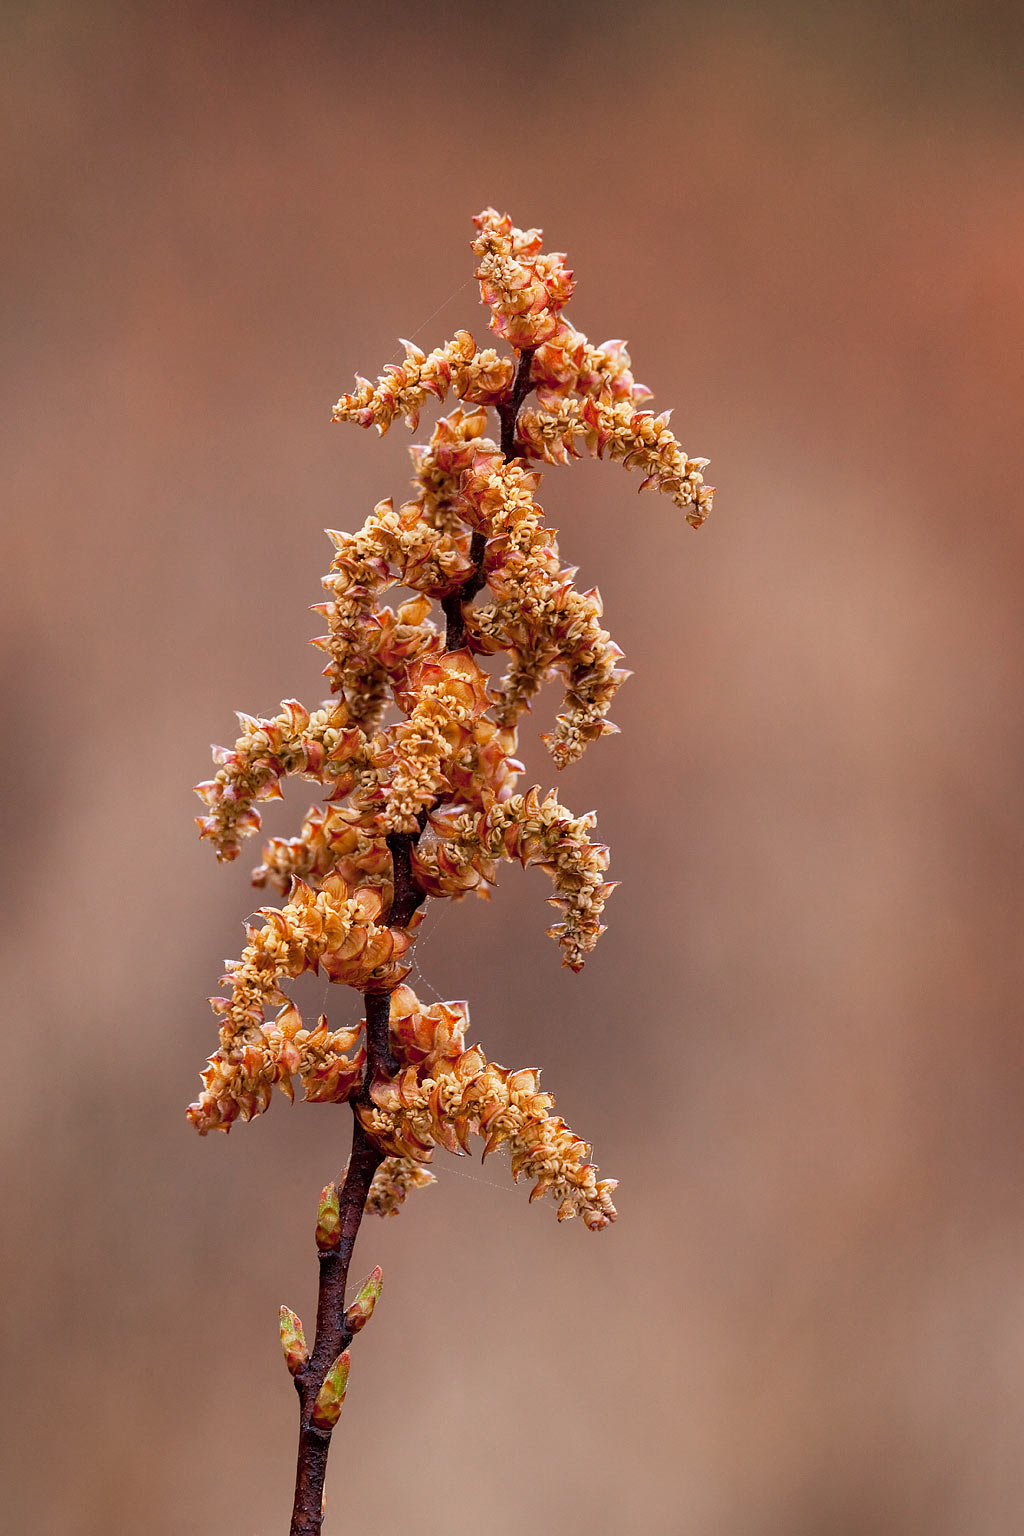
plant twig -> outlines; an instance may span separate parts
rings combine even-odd
[[[516,435],[519,412],[532,387],[530,381],[532,362],[535,348],[525,348],[520,352],[517,370],[511,389],[505,399],[497,407],[501,427],[500,450],[507,463],[515,456]]]
[[[513,1169],[557,1201],[559,1221],[578,1216],[594,1232],[616,1220],[613,1179],[599,1179],[587,1145],[556,1115],[532,1068],[509,1072],[465,1044],[466,1004],[423,1005],[404,981],[418,910],[426,899],[489,893],[499,858],[544,868],[564,919],[548,930],[576,972],[603,932],[608,848],[590,838],[594,818],[574,816],[554,793],[518,792],[517,721],[543,680],[560,676],[565,707],[545,741],[557,769],[566,767],[611,726],[606,711],[627,673],[606,630],[597,592],[578,593],[537,502],[531,462],[563,463],[585,451],[639,470],[699,527],[712,508],[713,488],[703,482],[707,460],[688,458],[663,415],[636,409],[650,394],[634,378],[624,342],[595,347],[561,316],[575,283],[561,253],[539,251],[540,234],[487,207],[475,219],[476,274],[494,333],[514,350],[514,366],[463,331],[428,355],[407,342],[405,362],[340,397],[333,417],[383,432],[400,416],[413,428],[430,396],[443,402],[452,388],[462,404],[414,454],[416,498],[398,509],[382,502],[353,534],[333,532],[326,635],[318,637],[337,702],[312,711],[290,698],[270,720],[244,715],[234,747],[215,747],[216,775],[196,787],[208,810],[198,825],[223,861],[237,857],[242,839],[260,827],[259,802],[280,795],[280,779],[297,774],[331,786],[327,807],[309,812],[300,838],[271,840],[255,880],[271,879],[288,898],[248,927],[246,948],[222,978],[230,995],[213,1001],[220,1037],[187,1117],[201,1135],[252,1119],[298,1076],[310,1101],[351,1105],[355,1123],[345,1176],[324,1191],[318,1216],[319,1294],[311,1354],[295,1313],[281,1308],[281,1343],[301,1401],[292,1536],[320,1536],[329,1446],[346,1391],[351,1340],[371,1315],[381,1286],[377,1268],[346,1313],[344,1292],[367,1200],[381,1213],[397,1211],[407,1189],[429,1181],[418,1166],[438,1144],[453,1150],[472,1133],[509,1148]],[[365,1008],[365,1054],[353,1053],[361,1029],[306,1029],[280,986],[309,970],[358,991]],[[440,601],[446,621],[443,656],[430,610],[453,568],[465,572],[460,585]],[[495,690],[474,651],[509,655],[509,669]],[[393,614],[378,598],[397,583],[419,595]],[[486,432],[484,403],[497,411],[500,454]],[[393,700],[405,718],[385,726],[379,710]],[[495,601],[470,608],[485,583]],[[418,847],[432,814],[436,838]],[[538,408],[522,409],[536,385]],[[467,615],[480,642],[468,645]]]
[[[321,1429],[311,1421],[313,1407],[328,1370],[351,1341],[352,1334],[345,1324],[345,1289],[355,1241],[374,1174],[383,1159],[383,1153],[370,1142],[358,1119],[354,1117],[353,1143],[346,1176],[338,1197],[341,1222],[339,1247],[320,1254],[320,1272],[315,1341],[309,1361],[294,1379],[300,1400],[300,1426],[295,1493],[290,1536],[319,1536],[322,1527],[323,1492],[332,1431]],[[380,999],[387,1008],[388,998]]]

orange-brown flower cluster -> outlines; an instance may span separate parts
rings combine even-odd
[[[480,453],[498,453],[497,445],[486,436],[487,414],[483,408],[464,410],[460,405],[447,417],[438,420],[428,444],[411,446],[410,453],[415,472],[413,502],[421,518],[430,526],[449,532],[464,532],[464,498],[461,490],[463,477]]]
[[[413,585],[413,572],[434,590],[446,591],[451,580],[464,579],[469,566],[452,538],[431,529],[416,526],[417,520],[395,510],[390,500],[379,504],[358,534],[329,532],[338,552],[322,584],[334,600],[314,608],[328,620],[328,633],[313,642],[331,657],[325,673],[333,690],[343,695],[353,720],[369,733],[379,725],[389,700],[389,687],[411,661],[440,647],[437,629],[429,619],[430,599],[420,595],[400,605],[397,611],[378,607],[378,597],[397,583],[388,561],[394,559],[407,585]]]
[[[333,871],[353,887],[366,881],[381,889],[385,907],[389,907],[393,896],[391,856],[382,837],[360,825],[360,812],[353,806],[334,802],[310,808],[298,837],[288,839],[271,838],[263,849],[263,862],[253,872],[253,884],[259,887],[271,884],[286,896],[295,877],[319,882]]]
[[[455,1148],[472,1130],[511,1147],[513,1164],[558,1197],[561,1211],[599,1228],[614,1216],[608,1181],[599,1185],[581,1144],[555,1116],[533,1073],[509,1073],[464,1044],[465,1015],[455,1004],[424,1010],[400,983],[422,900],[490,894],[501,860],[537,865],[549,874],[562,920],[549,930],[576,971],[601,935],[609,850],[591,839],[593,815],[576,817],[552,794],[518,793],[517,729],[544,683],[559,680],[565,701],[544,739],[559,770],[576,761],[591,741],[614,730],[607,711],[627,673],[606,628],[598,590],[578,591],[536,497],[539,462],[564,463],[587,452],[642,470],[643,484],[664,491],[698,527],[712,506],[704,459],[687,457],[662,416],[640,408],[650,392],[636,380],[624,341],[593,345],[563,313],[575,286],[562,254],[543,252],[541,236],[488,207],[475,220],[476,275],[494,334],[512,353],[478,347],[468,330],[428,352],[406,341],[404,359],[339,399],[333,417],[385,432],[399,416],[414,428],[427,401],[455,398],[424,444],[412,446],[413,484],[408,501],[381,500],[356,532],[330,532],[335,552],[323,585],[325,674],[334,698],[313,712],[289,700],[271,720],[241,716],[242,733],[232,749],[216,748],[217,776],[197,788],[207,807],[199,828],[224,860],[260,825],[259,804],[281,797],[281,780],[293,774],[322,784],[324,802],[309,809],[298,836],[270,838],[253,878],[287,898],[281,909],[265,908],[225,979],[231,995],[214,1001],[221,1022],[220,1047],[203,1075],[204,1093],[188,1114],[200,1131],[226,1127],[265,1108],[275,1082],[289,1095],[295,1074],[312,1100],[358,1100],[368,1131],[389,1154],[375,1178],[368,1208],[390,1215],[424,1175],[418,1163],[436,1143]],[[370,1082],[357,1031],[304,1030],[280,987],[309,968],[365,993],[392,993],[393,1046],[402,1071]],[[498,654],[506,659],[492,678],[481,663]],[[392,608],[383,599],[395,587],[409,593]]]
[[[630,673],[616,665],[623,653],[598,622],[603,610],[598,592],[579,593],[573,583],[573,570],[561,567],[555,532],[542,524],[543,511],[531,495],[540,477],[494,455],[480,455],[464,478],[463,490],[472,523],[490,529],[485,561],[488,588],[496,601],[473,611],[470,622],[479,649],[508,651],[512,662],[496,694],[499,724],[511,728],[543,682],[557,670],[565,676],[567,711],[556,718],[556,731],[543,737],[560,769],[577,759],[591,740],[616,729],[605,718],[615,692]]]
[[[382,1161],[373,1178],[365,1205],[366,1212],[383,1218],[397,1215],[408,1193],[414,1189],[427,1187],[436,1182],[435,1177],[427,1168],[407,1157],[388,1156]]]
[[[291,1101],[295,1098],[292,1077],[298,1074],[308,1101],[340,1103],[348,1100],[362,1084],[365,1050],[350,1054],[361,1033],[358,1028],[330,1032],[322,1015],[315,1030],[303,1029],[301,1017],[292,1003],[286,1003],[274,1020],[231,1033],[202,1074],[204,1093],[188,1110],[188,1118],[202,1136],[211,1130],[229,1131],[234,1119],[247,1121],[268,1108],[275,1083]]]
[[[427,354],[409,341],[402,341],[406,354],[403,365],[389,364],[375,386],[370,381],[357,375],[357,390],[340,398],[334,408],[333,421],[352,421],[365,427],[374,426],[382,436],[399,415],[413,431],[418,424],[420,411],[430,395],[442,402],[452,388],[461,400],[483,407],[498,404],[513,381],[514,363],[491,348],[478,352],[471,333],[460,329],[451,341]]]
[[[487,208],[473,220],[480,232],[472,247],[480,259],[475,275],[479,280],[482,300],[492,309],[491,328],[517,350],[531,349],[550,339],[557,331],[561,311],[574,290],[573,273],[564,266],[564,253],[542,253],[542,231],[534,229],[524,231],[514,227],[508,215],[499,215],[495,209]]]
[[[196,819],[202,837],[213,841],[219,860],[233,860],[240,850],[240,838],[259,829],[262,820],[253,802],[281,799],[280,779],[289,773],[331,784],[334,793],[344,793],[353,786],[365,761],[366,738],[361,730],[350,725],[350,713],[344,701],[332,703],[310,714],[297,700],[285,700],[280,714],[273,718],[257,720],[240,712],[238,718],[244,728],[233,749],[213,747],[214,761],[222,765],[215,778],[197,785],[196,792],[207,803],[212,814]]]
[[[568,395],[575,394],[599,400],[641,402],[651,397],[651,391],[635,380],[631,370],[631,361],[625,342],[621,340],[608,340],[595,348],[584,335],[563,319],[553,337],[538,348],[532,359],[531,378],[540,405],[546,409],[556,409]]]
[[[468,1152],[470,1133],[484,1138],[483,1157],[507,1143],[513,1176],[535,1180],[531,1200],[550,1192],[558,1203],[558,1220],[579,1216],[594,1231],[616,1219],[611,1196],[617,1180],[598,1181],[588,1146],[560,1118],[549,1113],[555,1100],[539,1090],[539,1072],[531,1068],[513,1072],[488,1061],[478,1045],[467,1049],[464,1040],[469,1011],[464,1003],[443,1003],[424,1008],[410,988],[402,985],[391,997],[391,1041],[400,1069],[394,1078],[375,1078],[370,1087],[371,1104],[357,1106],[357,1113],[371,1138],[391,1156],[421,1162],[430,1160],[435,1144],[453,1153]]]
[[[357,388],[353,393],[342,395],[334,408],[333,421],[353,421],[365,427],[374,426],[382,436],[397,416],[404,417],[409,427],[415,430],[422,407],[430,395],[443,402],[451,385],[454,371],[471,363],[476,350],[472,335],[460,329],[453,340],[427,354],[410,342],[402,341],[407,357],[402,365],[389,364],[376,386],[357,374]]]
[[[273,1085],[299,1071],[310,1099],[337,1101],[347,1099],[361,1080],[363,1058],[345,1058],[359,1031],[330,1035],[324,1022],[312,1036],[301,1030],[301,1020],[281,990],[280,982],[312,970],[365,992],[390,992],[407,972],[399,963],[412,941],[412,926],[400,930],[377,922],[383,907],[381,890],[368,885],[351,888],[335,870],[315,890],[300,879],[293,880],[289,902],[281,908],[262,907],[263,927],[248,927],[249,941],[239,961],[229,961],[223,981],[231,996],[211,998],[211,1006],[220,1019],[220,1046],[203,1073],[204,1093],[187,1113],[199,1132],[228,1127],[235,1118],[248,1119],[268,1106]],[[283,1008],[271,1025],[264,1020],[267,1007]]]
[[[563,964],[578,972],[604,930],[600,918],[605,902],[617,883],[605,880],[609,859],[607,845],[591,842],[588,835],[596,823],[593,813],[574,818],[551,791],[542,801],[537,787],[524,794],[515,794],[501,802],[493,802],[485,812],[474,814],[448,807],[431,815],[429,825],[434,837],[421,840],[412,857],[418,880],[430,894],[458,896],[494,883],[497,859],[518,860],[524,868],[533,864],[548,873],[558,894],[548,901],[564,913],[564,921],[546,930],[564,948]]]
[[[575,444],[581,439],[589,454],[620,461],[628,468],[640,468],[646,476],[638,489],[654,488],[669,494],[674,502],[686,511],[687,521],[696,528],[704,522],[712,509],[714,488],[704,483],[703,471],[709,460],[689,458],[668,426],[671,412],[660,413],[636,411],[628,400],[609,403],[587,397],[583,400],[565,399],[553,410],[524,410],[519,421],[520,441],[527,453],[551,463],[564,463],[580,454]]]
[[[374,796],[383,825],[388,831],[411,832],[417,828],[417,816],[453,788],[447,772],[466,758],[475,740],[474,727],[490,705],[485,688],[486,676],[469,653],[457,650],[409,669],[406,686],[396,694],[396,700],[409,717],[394,728],[384,749],[374,754],[380,777]]]

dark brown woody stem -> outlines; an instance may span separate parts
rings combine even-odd
[[[315,1339],[310,1359],[294,1380],[300,1398],[300,1427],[295,1496],[289,1536],[319,1536],[322,1525],[323,1491],[332,1431],[320,1429],[310,1421],[314,1404],[327,1372],[352,1339],[345,1323],[345,1291],[353,1249],[372,1180],[384,1156],[370,1141],[356,1117],[350,1158],[343,1186],[339,1192],[341,1226],[339,1247],[319,1254],[320,1276]]]
[[[501,427],[500,450],[507,463],[515,456],[515,448],[518,417],[523,404],[532,387],[530,380],[534,348],[525,348],[520,352],[518,366],[511,390],[505,400],[500,403],[497,408]]]
[[[341,1225],[339,1247],[319,1254],[320,1267],[316,1330],[310,1359],[294,1379],[300,1402],[300,1426],[295,1497],[289,1536],[321,1536],[324,1486],[332,1431],[320,1429],[310,1421],[316,1398],[330,1367],[351,1341],[352,1334],[345,1324],[345,1293],[353,1250],[373,1177],[385,1156],[370,1140],[355,1111],[370,1102],[370,1086],[376,1077],[392,1078],[398,1067],[389,1047],[390,995],[369,991],[365,994],[367,1059],[362,1090],[352,1105],[354,1116],[352,1149],[339,1197]],[[411,854],[426,824],[427,812],[423,812],[416,832],[389,834],[386,839],[393,866],[394,896],[386,919],[388,926],[405,928],[426,897],[414,877]],[[484,562],[487,534],[475,531],[470,545],[471,573],[459,589],[441,602],[446,619],[445,650],[460,650],[466,642],[464,607],[484,585]],[[522,350],[514,381],[505,399],[498,406],[501,453],[507,462],[514,457],[518,414],[529,391],[533,349]]]
[[[411,852],[426,823],[426,815],[424,813],[419,831],[410,833],[392,833],[387,836],[386,843],[392,857],[394,890],[392,905],[387,918],[388,926],[396,928],[406,928],[415,912],[425,899],[425,895],[416,882],[411,865]]]

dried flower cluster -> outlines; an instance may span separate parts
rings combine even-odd
[[[224,995],[212,1000],[221,1034],[188,1117],[201,1135],[266,1110],[275,1084],[291,1099],[296,1076],[308,1100],[352,1105],[355,1130],[349,1171],[322,1208],[317,1240],[341,1290],[361,1213],[395,1215],[409,1190],[432,1181],[424,1166],[436,1147],[467,1152],[471,1133],[484,1139],[484,1154],[507,1145],[513,1173],[555,1197],[559,1219],[579,1215],[591,1230],[614,1221],[613,1180],[598,1180],[587,1146],[558,1118],[533,1069],[510,1072],[464,1041],[468,1012],[461,1002],[423,1006],[403,981],[424,900],[490,894],[501,860],[538,865],[550,876],[560,921],[548,930],[577,971],[603,931],[609,851],[592,837],[594,817],[573,815],[553,793],[518,789],[517,728],[544,683],[558,680],[563,702],[544,741],[558,770],[575,762],[594,739],[615,730],[607,714],[623,680],[622,654],[603,626],[600,594],[578,591],[539,502],[537,462],[560,464],[587,452],[641,471],[642,485],[668,494],[696,528],[712,509],[704,459],[688,457],[662,415],[641,409],[650,392],[635,380],[623,341],[593,345],[563,315],[575,284],[562,253],[544,253],[539,234],[488,208],[476,218],[476,274],[493,333],[513,354],[478,345],[465,329],[428,353],[405,341],[405,359],[338,399],[333,418],[386,432],[398,416],[414,429],[427,402],[457,400],[412,454],[414,476],[409,500],[379,502],[356,532],[329,532],[334,551],[319,612],[331,700],[312,711],[289,699],[271,719],[240,715],[241,733],[231,748],[214,748],[217,775],[197,788],[207,807],[199,831],[227,861],[260,826],[260,802],[280,798],[283,778],[301,776],[323,790],[295,838],[270,838],[253,879],[286,899],[260,910],[240,960],[228,962]],[[299,1475],[338,1415],[348,1376],[352,1320],[307,1351],[296,1315],[282,1308],[282,1342],[304,1406]],[[309,969],[361,993],[366,1019],[333,1031],[324,1017],[308,1029],[282,986]],[[320,1529],[301,1486],[297,1495],[295,1531]],[[504,671],[493,679],[480,662],[500,653]],[[405,590],[394,608],[383,600],[394,589]]]
[[[514,1178],[523,1173],[536,1180],[531,1200],[550,1191],[558,1201],[559,1220],[580,1215],[591,1230],[605,1226],[616,1215],[610,1198],[617,1181],[597,1181],[595,1168],[587,1160],[589,1149],[560,1119],[549,1114],[554,1099],[538,1089],[539,1072],[529,1069],[511,1072],[488,1061],[479,1046],[466,1049],[464,1034],[469,1012],[464,1002],[424,1007],[409,987],[401,985],[390,997],[391,1038],[399,1069],[394,1076],[377,1075],[369,1084],[369,1102],[358,1106],[356,1112],[372,1141],[396,1158],[426,1162],[437,1144],[451,1152],[468,1151],[470,1132],[485,1138],[484,1157],[507,1142]]]

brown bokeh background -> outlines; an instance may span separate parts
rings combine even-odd
[[[285,1530],[294,1468],[295,1404],[275,1340],[278,1303],[313,1312],[315,1194],[343,1161],[347,1115],[279,1102],[256,1124],[200,1142],[182,1120],[215,1029],[204,1000],[241,940],[253,857],[219,870],[191,826],[209,742],[232,737],[233,711],[320,697],[311,604],[330,553],[323,526],[355,527],[379,496],[404,493],[407,438],[329,426],[329,406],[353,376],[401,356],[400,333],[431,347],[464,323],[483,335],[468,247],[470,214],[493,201],[570,253],[579,283],[572,317],[596,339],[622,335],[690,452],[710,455],[719,507],[700,536],[617,466],[587,462],[546,474],[541,497],[635,672],[614,713],[622,728],[558,784],[571,806],[597,809],[620,881],[603,943],[579,979],[558,967],[543,877],[507,871],[497,901],[432,909],[418,947],[417,987],[471,1000],[474,1035],[509,1065],[542,1063],[561,1110],[620,1182],[620,1223],[599,1237],[557,1223],[493,1164],[438,1162],[439,1185],[360,1237],[355,1270],[383,1263],[387,1289],[358,1357],[328,1486],[327,1533],[636,1532],[643,1536],[1009,1536],[1024,1529],[1024,1062],[1020,1027],[1021,511],[1018,419],[1024,391],[1024,149],[1019,8],[1009,4],[556,6],[147,4],[10,0],[0,14],[5,69],[3,282],[6,588],[3,639],[6,1046],[3,1532],[94,1536]],[[289,830],[306,804],[302,785],[267,825]],[[532,727],[525,754],[532,777],[551,779]]]

